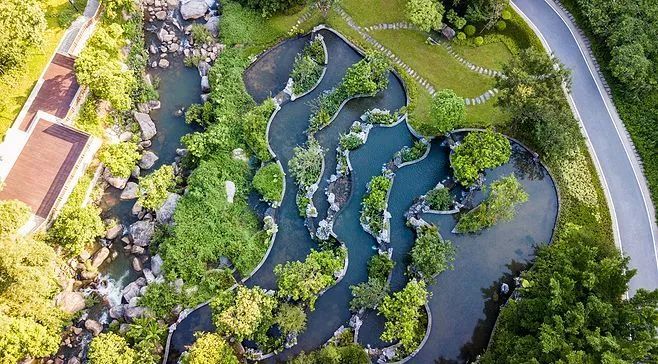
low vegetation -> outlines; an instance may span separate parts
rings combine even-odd
[[[267,131],[268,122],[276,108],[276,102],[272,99],[268,99],[258,106],[246,113],[243,120],[242,129],[244,134],[244,138],[246,143],[259,160],[266,161],[272,159],[268,146]]]
[[[176,185],[176,178],[172,165],[163,165],[155,171],[143,177],[139,177],[139,186],[140,194],[138,198],[138,201],[142,207],[151,210],[156,210],[160,208],[167,198],[169,193],[173,192]]]
[[[325,55],[322,37],[318,35],[308,43],[300,53],[296,56],[290,76],[293,81],[293,94],[300,95],[311,90],[319,81],[324,69]]]
[[[386,208],[388,190],[389,191],[392,186],[392,180],[384,176],[374,176],[368,184],[368,191],[364,196],[362,202],[361,218],[360,219],[361,223],[367,225],[371,232],[376,236],[380,234],[384,227],[384,212]]]
[[[281,202],[283,193],[285,175],[277,163],[268,163],[259,169],[256,173],[253,180],[253,186],[261,195],[265,201],[277,204]]]

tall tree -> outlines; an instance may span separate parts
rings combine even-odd
[[[494,26],[501,17],[503,11],[509,4],[509,0],[475,0],[470,2],[469,0],[465,16],[468,21],[475,23],[485,23],[483,30],[489,29]]]
[[[220,335],[216,333],[204,333],[199,336],[186,355],[182,359],[182,364],[239,364],[239,361],[235,355],[235,353],[225,339]]]
[[[462,123],[466,112],[464,100],[462,97],[457,96],[453,90],[448,89],[444,89],[437,92],[432,101],[431,116],[437,129],[438,133],[445,133],[451,131]]]
[[[402,290],[393,294],[393,296],[386,297],[383,302],[379,307],[379,313],[383,315],[386,319],[384,330],[381,336],[382,340],[389,341],[399,340],[400,343],[405,352],[411,352],[420,342],[421,338],[418,334],[425,331],[419,329],[422,307],[427,303],[428,295],[425,282],[421,281],[411,280]]]
[[[405,8],[406,16],[408,20],[419,27],[423,31],[428,32],[431,30],[436,30],[440,29],[442,22],[443,14],[445,10],[441,2],[434,0],[407,0]]]
[[[41,2],[34,0],[6,0],[0,2],[0,75],[3,75],[19,67],[25,59],[29,48],[35,46],[41,46],[46,26],[46,21],[44,13],[41,8]]]
[[[89,364],[134,364],[135,356],[134,349],[130,348],[124,338],[113,333],[103,333],[93,339],[89,345],[88,360]]]

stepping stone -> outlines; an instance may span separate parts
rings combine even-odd
[[[466,105],[470,105],[471,104],[471,100],[469,98],[465,98],[467,99],[464,99],[464,101]]]

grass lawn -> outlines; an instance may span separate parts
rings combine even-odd
[[[406,2],[405,0],[343,0],[339,3],[347,13],[352,14],[355,21],[361,26],[366,26],[384,23],[402,22],[406,21],[404,9]],[[355,17],[354,14],[359,14]]]
[[[424,32],[413,30],[382,30],[371,32],[372,36],[389,49],[395,52],[397,56],[438,89],[446,88],[453,89],[459,96],[472,98],[481,95],[494,86],[494,79],[475,73],[457,61],[443,47],[425,43],[427,36]]]
[[[46,16],[47,26],[44,36],[44,41],[42,49],[34,48],[28,52],[23,73],[11,83],[6,83],[0,82],[0,94],[2,94],[4,99],[4,107],[0,108],[0,140],[3,138],[7,130],[12,124],[48,62],[55,51],[66,29],[61,27],[58,21],[58,16],[60,12],[68,10],[71,6],[68,0],[46,0],[41,2]]]
[[[512,54],[507,47],[501,42],[494,43],[486,44],[479,47],[474,47],[466,45],[453,44],[452,48],[464,58],[474,64],[479,66],[494,70],[501,70],[503,65],[507,63],[511,58]]]

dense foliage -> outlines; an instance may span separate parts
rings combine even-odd
[[[331,344],[320,349],[307,354],[303,353],[291,360],[290,364],[368,364],[372,362],[365,350],[357,344],[350,344],[343,346],[339,346]]]
[[[426,195],[426,201],[429,206],[432,210],[443,211],[448,210],[453,203],[453,198],[448,189],[444,187],[440,187],[432,190]]]
[[[465,17],[468,21],[476,23],[484,23],[484,29],[490,29],[501,17],[505,9],[509,4],[509,0],[475,0],[473,1],[469,1],[466,10]]]
[[[319,81],[323,71],[323,65],[325,61],[325,54],[321,35],[317,37],[308,43],[300,53],[296,56],[290,76],[293,81],[293,94],[300,95],[311,90]]]
[[[271,16],[276,13],[288,10],[294,7],[304,3],[302,0],[237,0],[242,4],[249,7],[260,11],[263,17]]]
[[[6,235],[14,233],[24,225],[27,223],[31,215],[31,208],[24,203],[18,200],[0,200],[0,236]]]
[[[282,199],[284,178],[286,178],[278,163],[268,163],[260,168],[256,173],[253,180],[253,187],[262,195],[264,200],[273,203],[280,203]]]
[[[432,225],[419,227],[416,232],[417,236],[413,247],[410,254],[413,268],[425,279],[430,279],[448,269],[452,269],[452,263],[455,258],[456,251],[451,242],[442,238],[436,226]]]
[[[279,329],[285,334],[298,334],[305,330],[306,326],[307,316],[304,308],[298,305],[294,305],[287,303],[285,303],[280,305],[274,319]]]
[[[491,184],[489,194],[481,204],[467,213],[461,216],[456,228],[457,231],[462,233],[469,232],[476,232],[488,227],[492,226],[498,222],[511,220],[515,213],[516,206],[528,200],[528,195],[513,174],[506,177],[503,177]]]
[[[411,280],[407,284],[404,289],[395,293],[391,296],[386,297],[378,308],[378,312],[386,318],[384,330],[380,338],[385,341],[392,341],[399,340],[402,349],[406,352],[411,352],[419,345],[425,332],[425,327],[423,327],[421,318],[423,307],[428,302],[428,293],[426,289],[426,285],[424,281]]]
[[[221,293],[211,301],[211,305],[213,312],[213,322],[217,328],[218,332],[233,336],[239,340],[253,338],[257,332],[264,333],[271,325],[273,321],[273,312],[277,305],[277,301],[275,297],[269,295],[262,289],[258,287],[248,288],[239,285],[236,290],[226,291]]]
[[[336,252],[331,250],[317,251],[313,250],[306,258],[305,262],[297,261],[291,261],[276,266],[274,272],[277,278],[277,284],[279,297],[307,303],[312,310],[318,295],[325,289],[332,285],[336,279],[335,274],[341,270],[344,264],[343,260],[346,253],[342,249]]]
[[[0,305],[0,363],[16,363],[27,357],[38,358],[54,354],[58,350],[60,339],[60,330],[68,316],[54,306],[54,295],[59,290],[58,275],[60,262],[52,247],[33,237],[21,237],[10,234],[0,233]]]
[[[267,131],[268,122],[277,105],[273,99],[268,99],[258,106],[249,111],[243,118],[242,128],[245,141],[256,156],[256,157],[262,161],[269,161],[272,157],[268,148]]]
[[[601,243],[584,240],[580,232],[568,240],[540,248],[533,268],[522,275],[523,283],[520,289],[521,300],[511,300],[502,311],[492,345],[483,358],[482,363],[535,362],[624,363],[652,362],[658,355],[658,340],[655,334],[658,327],[658,291],[648,292],[640,289],[631,299],[625,298],[629,281],[636,271],[628,269],[628,258],[622,258],[617,252],[609,253],[594,246]]]
[[[364,196],[362,202],[361,218],[360,219],[362,224],[366,224],[374,235],[379,235],[384,227],[384,211],[386,207],[387,200],[386,202],[388,192],[392,186],[392,180],[384,176],[374,176],[368,184],[368,191]]]
[[[403,147],[404,148],[397,153],[403,163],[414,161],[420,159],[427,151],[429,147],[428,143],[421,140],[417,140],[411,147],[407,146]]]
[[[318,142],[314,139],[310,139],[308,142],[306,147],[295,147],[293,156],[289,161],[288,165],[290,172],[298,185],[301,187],[307,187],[318,182],[322,171],[323,155],[322,149]]]
[[[220,335],[216,333],[203,333],[197,337],[195,342],[190,348],[187,355],[183,356],[182,361],[183,364],[240,364],[233,350],[224,338]]]
[[[440,90],[433,96],[431,110],[431,116],[438,133],[445,133],[450,131],[462,124],[465,116],[466,110],[464,99],[456,95],[454,91],[449,89]]]
[[[369,277],[370,278],[366,281],[350,287],[352,292],[353,297],[350,303],[351,310],[356,311],[363,309],[376,309],[388,295],[390,290],[390,286],[386,280],[376,279]]]
[[[0,40],[0,77],[17,69],[25,59],[27,51],[32,47],[41,45],[46,27],[46,21],[44,13],[41,7],[41,2],[34,0],[8,0],[0,2]]]
[[[575,150],[580,139],[579,127],[564,97],[563,85],[570,86],[570,72],[553,56],[548,56],[543,51],[532,48],[523,51],[504,66],[505,77],[498,77],[496,88],[500,89],[499,104],[512,114],[512,123],[514,130],[526,137],[541,152],[550,157],[556,157],[564,155]]]
[[[48,240],[54,244],[62,246],[70,255],[78,255],[88,246],[92,244],[96,238],[104,234],[105,227],[100,217],[100,209],[92,205],[82,206],[78,206],[67,204],[62,210],[51,227],[48,231]]]
[[[100,160],[109,170],[113,176],[121,178],[129,178],[137,162],[140,158],[140,155],[137,144],[130,142],[121,142],[116,144],[105,144],[99,152],[98,156]]]
[[[468,186],[472,184],[479,178],[479,174],[485,170],[497,167],[509,161],[511,154],[511,145],[508,139],[501,134],[490,131],[477,131],[475,132],[470,132],[463,140],[461,144],[454,149],[454,153],[451,157],[451,164],[454,171],[455,178],[464,186]]]
[[[439,30],[441,27],[443,14],[445,10],[442,3],[436,0],[407,0],[405,8],[405,15],[409,21],[419,27],[423,31],[428,32],[431,30]]]
[[[138,200],[142,207],[153,210],[159,209],[176,186],[176,179],[172,165],[163,165],[155,171],[145,176],[139,178],[139,186],[140,194]]]
[[[134,349],[130,348],[124,338],[113,333],[103,333],[93,339],[89,345],[88,360],[89,364],[133,364],[136,356]]]

